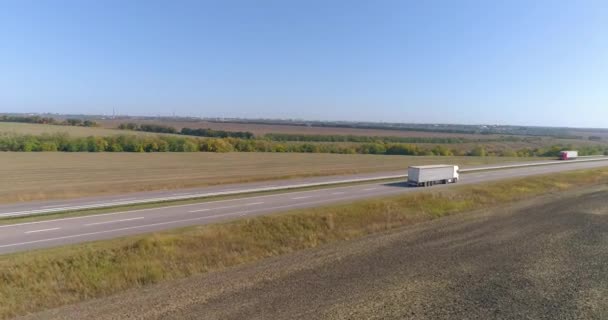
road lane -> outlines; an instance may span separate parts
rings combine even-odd
[[[115,220],[109,221],[97,222],[85,224],[83,225],[86,227],[90,226],[94,226],[104,224],[112,224],[122,222],[138,220],[144,219],[144,217],[133,217],[135,218],[130,218]]]
[[[305,208],[334,203],[349,202],[354,200],[412,192],[423,192],[429,188],[409,188],[403,183],[375,183],[336,187],[329,189],[306,190],[278,194],[255,196],[247,196],[242,198],[128,211],[79,217],[63,218],[45,221],[0,226],[0,253],[6,253],[87,241],[106,239],[135,234],[166,230],[171,228],[224,221],[241,217],[248,217],[300,208]],[[560,166],[526,167],[496,171],[486,171],[463,174],[459,184],[467,184],[562,171],[607,166],[606,162],[573,162]],[[441,185],[433,187],[433,189],[452,187],[449,185]]]

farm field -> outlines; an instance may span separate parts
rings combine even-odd
[[[395,130],[367,129],[324,127],[312,127],[283,125],[261,124],[225,123],[202,121],[173,121],[165,120],[161,121],[147,120],[121,119],[119,120],[96,120],[102,127],[112,129],[123,123],[131,122],[139,124],[162,124],[180,129],[184,127],[231,131],[248,131],[258,135],[262,135],[270,133],[298,134],[313,135],[345,135],[368,136],[384,136],[407,137],[460,137],[472,139],[490,139],[498,137],[498,135],[466,134],[467,133],[449,133],[418,131],[403,131]]]
[[[518,141],[514,142],[498,141],[493,141],[485,143],[483,142],[475,143],[477,142],[468,142],[453,144],[442,144],[451,149],[465,152],[474,148],[480,145],[484,146],[488,152],[499,152],[502,150],[514,150],[531,149],[547,147],[558,145],[566,146],[570,145],[574,145],[574,149],[582,147],[601,146],[608,146],[608,140],[604,141],[575,140],[573,139],[559,139],[548,137],[539,137],[538,139],[530,141]],[[422,143],[415,144],[421,147],[432,148],[438,144]]]
[[[120,130],[101,127],[86,127],[70,126],[54,125],[38,124],[22,123],[0,122],[0,134],[8,133],[25,134],[36,135],[47,134],[66,133],[73,137],[103,136],[107,136],[123,134],[138,135],[148,135],[155,136],[160,134],[154,133]]]
[[[64,153],[56,152],[34,153],[9,153],[0,153],[1,164],[0,171],[0,203],[36,200],[62,199],[155,190],[166,190],[223,184],[304,177],[404,170],[410,165],[422,164],[455,163],[461,165],[475,165],[521,161],[521,158],[496,157],[433,157],[321,154],[289,153]]]
[[[179,130],[183,127],[196,128],[208,128],[216,130],[237,131],[248,131],[258,135],[273,133],[312,135],[345,135],[389,137],[409,137],[426,138],[430,137],[443,138],[458,137],[473,140],[479,139],[479,142],[468,142],[453,144],[441,144],[452,149],[464,152],[471,150],[481,143],[488,151],[497,152],[504,150],[519,150],[527,148],[532,149],[560,145],[566,146],[571,145],[579,147],[586,146],[608,146],[608,140],[593,141],[586,139],[562,139],[550,137],[525,137],[526,139],[519,141],[499,141],[504,135],[492,135],[414,131],[376,130],[345,128],[312,127],[260,124],[218,123],[202,121],[197,122],[181,121],[128,120],[124,119],[121,120],[95,120],[102,127],[85,127],[4,122],[0,122],[0,134],[9,133],[39,135],[43,134],[66,133],[72,137],[80,137],[97,136],[104,137],[116,135],[135,135],[142,136],[175,135],[171,134],[115,129],[120,123],[133,122],[140,124],[160,124],[173,127]],[[421,143],[416,143],[416,145],[431,149],[438,144]],[[338,142],[343,146],[355,146],[360,143],[348,142]],[[324,142],[314,142],[319,145]],[[591,134],[592,130],[584,133]],[[328,144],[335,144],[335,142],[328,142]]]
[[[459,146],[455,149],[464,150],[469,150],[476,146],[476,143],[482,143],[491,150],[533,148],[546,147],[558,144],[563,145],[589,146],[594,145],[608,145],[607,140],[591,141],[586,137],[594,135],[604,138],[608,137],[608,133],[603,131],[583,130],[573,130],[566,133],[583,136],[583,139],[565,139],[547,136],[528,136],[488,134],[448,133],[440,132],[410,131],[372,129],[341,128],[335,127],[309,127],[274,124],[232,123],[223,123],[203,121],[195,121],[163,120],[159,121],[149,120],[119,119],[121,120],[96,120],[103,128],[114,129],[122,123],[132,122],[139,124],[160,124],[173,127],[179,130],[184,127],[231,131],[247,131],[259,136],[271,133],[280,134],[309,135],[346,135],[374,137],[457,138],[462,138],[472,140],[479,140],[479,142],[470,142],[459,144],[450,144],[450,147]],[[497,141],[506,137],[526,138],[521,141]]]

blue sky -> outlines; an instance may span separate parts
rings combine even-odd
[[[0,112],[45,112],[110,114],[113,107],[121,114],[146,115],[177,115],[416,122],[479,123],[608,127],[608,1],[432,1],[281,1],[201,1],[88,1],[2,0],[0,4]]]

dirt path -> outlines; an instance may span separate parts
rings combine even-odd
[[[32,316],[41,319],[119,319],[123,318],[170,319],[531,319],[608,319],[608,190],[602,189],[576,194],[558,195],[489,212],[478,212],[450,217],[411,227],[389,234],[378,235],[266,260],[255,264],[179,281],[170,282]]]

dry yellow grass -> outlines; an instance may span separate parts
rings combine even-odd
[[[63,199],[87,196],[118,194],[141,191],[164,190],[233,183],[304,177],[399,170],[405,170],[408,165],[421,164],[454,163],[462,165],[473,165],[522,160],[515,158],[432,157],[320,154],[272,153],[72,153],[31,153],[0,153],[0,203],[34,200]]]

